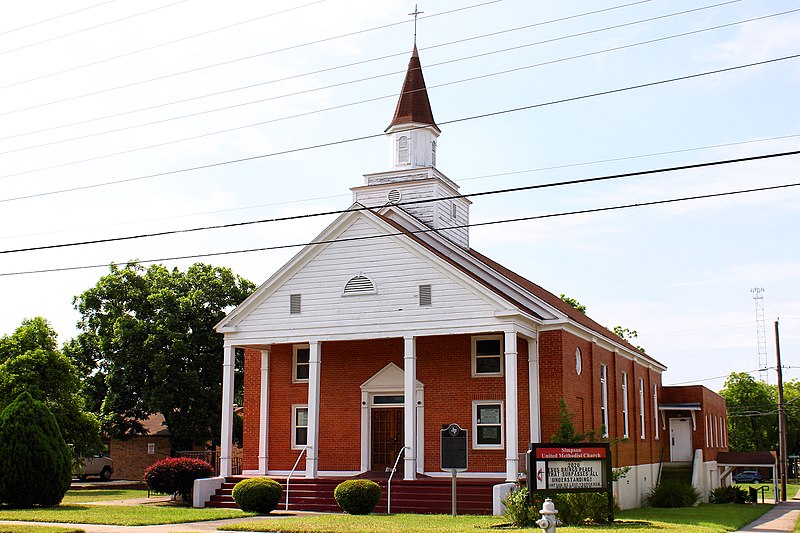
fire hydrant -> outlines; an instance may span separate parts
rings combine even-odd
[[[554,504],[550,498],[546,498],[543,504],[543,508],[540,512],[542,518],[536,521],[536,525],[542,529],[546,533],[556,533],[556,526],[562,523],[554,516],[558,514],[558,512],[555,508]]]

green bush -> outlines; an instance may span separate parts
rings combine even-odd
[[[341,483],[334,489],[334,497],[340,507],[349,514],[354,515],[365,515],[370,513],[377,504],[381,496],[381,489],[379,485],[373,481],[362,479],[351,479]]]
[[[504,517],[512,522],[514,526],[524,528],[532,526],[539,517],[536,507],[529,503],[529,491],[527,487],[521,487],[509,493],[506,498],[501,500],[505,507],[503,514]]]
[[[647,502],[651,507],[667,508],[688,507],[693,505],[699,500],[700,495],[696,489],[691,485],[681,482],[669,480],[664,480],[650,490],[647,498]]]
[[[736,503],[741,504],[751,502],[749,493],[745,488],[734,486],[729,486],[727,487],[719,487],[711,491],[709,497],[709,502],[717,504],[732,503]]]
[[[144,471],[144,481],[152,492],[177,495],[183,496],[184,500],[188,499],[192,492],[194,480],[212,477],[214,469],[206,462],[198,459],[182,458],[166,458],[153,464]]]
[[[60,503],[69,487],[72,477],[72,467],[71,454],[53,415],[44,403],[33,399],[28,392],[23,392],[0,413],[0,503],[13,507],[26,508],[36,505],[53,506]]]
[[[583,524],[584,522],[603,523],[610,523],[608,496],[606,493],[594,493],[558,493],[552,497],[555,507],[560,513],[556,516],[564,525],[573,526]]]
[[[236,484],[232,491],[232,496],[234,500],[241,509],[246,512],[255,512],[259,514],[268,514],[276,508],[283,494],[283,488],[277,481],[266,478],[251,478],[240,481]]]

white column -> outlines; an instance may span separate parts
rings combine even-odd
[[[232,442],[234,383],[235,346],[225,346],[223,357],[222,396],[221,430],[220,445],[220,476],[227,477],[231,475],[232,471],[231,456],[232,458]]]
[[[404,458],[404,480],[416,480],[417,421],[416,394],[416,354],[414,337],[404,337],[404,444],[406,448]]]
[[[541,437],[540,389],[539,376],[539,363],[538,338],[528,338],[528,365],[529,387],[530,427],[530,435],[531,443],[535,443],[542,442]]]
[[[506,466],[506,481],[516,482],[518,478],[519,465],[518,450],[518,405],[517,396],[518,392],[517,365],[517,340],[516,331],[512,330],[504,332],[505,362],[505,414]]]
[[[269,413],[268,409],[269,401],[269,350],[261,350],[260,398],[259,423],[259,447],[258,456],[259,466],[258,468],[260,473],[266,475],[268,470],[268,450],[269,428]]]
[[[320,378],[321,356],[320,346],[318,341],[311,341],[309,344],[309,371],[308,394],[308,425],[307,446],[309,447],[306,453],[306,478],[316,478],[318,471],[319,414]]]

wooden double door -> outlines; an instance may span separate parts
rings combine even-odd
[[[404,409],[401,407],[393,408],[373,408],[371,414],[371,470],[385,472],[387,468],[391,468],[404,444]]]

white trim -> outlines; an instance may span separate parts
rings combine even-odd
[[[608,366],[605,364],[601,364],[600,368],[601,418],[601,423],[603,426],[603,437],[608,437],[609,431],[609,412],[608,389]]]
[[[458,478],[460,479],[464,478],[487,479],[495,479],[501,480],[505,478],[505,472],[468,472],[458,472]],[[450,472],[433,471],[422,472],[429,477],[445,477],[449,478],[453,476]]]
[[[472,448],[475,450],[501,450],[505,448],[505,416],[504,401],[498,400],[472,400]],[[500,430],[500,444],[478,444],[477,439],[478,430],[477,413],[477,409],[479,405],[496,405],[500,407],[499,412],[500,419],[498,424],[480,424],[483,425],[498,425]]]
[[[645,427],[646,420],[645,411],[644,378],[638,378],[639,382],[639,405],[640,439],[645,441],[646,437],[646,425]]]
[[[309,341],[309,372],[308,395],[308,435],[307,442],[308,449],[306,453],[306,478],[312,479],[317,477],[318,461],[318,446],[320,429],[319,424],[320,409],[319,405],[320,393],[321,351],[321,344],[317,341]]]
[[[536,443],[541,442],[541,428],[540,395],[539,362],[538,338],[526,338],[528,345],[529,398],[530,420],[530,443]]]
[[[261,350],[261,363],[259,413],[259,442],[258,461],[259,465],[258,470],[263,473],[268,470],[269,410],[269,362],[270,350]]]
[[[307,446],[308,440],[308,429],[309,415],[308,404],[293,404],[291,407],[291,450],[301,450]],[[297,418],[297,411],[301,409],[305,409],[307,413],[306,419],[307,425],[299,427],[305,427],[307,432],[306,444],[298,444],[296,441],[296,430],[299,428],[296,424]]]
[[[232,449],[233,409],[234,387],[235,346],[226,346],[223,350],[222,408],[221,419],[220,464],[220,476],[225,477],[230,476],[232,471]]]
[[[659,440],[660,435],[659,431],[658,418],[658,383],[653,383],[653,404],[654,426],[654,439]]]
[[[506,451],[506,480],[514,482],[518,481],[519,465],[518,391],[518,348],[516,331],[512,329],[504,332],[505,394],[505,405]]]
[[[309,376],[310,374],[310,348],[308,343],[301,344],[292,344],[292,351],[293,352],[292,359],[292,383],[308,383],[310,378],[297,378],[297,368],[298,364],[297,359],[297,354],[298,350],[303,349],[309,349],[309,363],[304,363],[304,365],[309,366]]]
[[[622,370],[621,375],[622,400],[623,420],[623,438],[629,438],[630,429],[629,420],[629,400],[628,373]]]
[[[576,347],[575,358],[575,370],[577,375],[580,376],[582,373],[583,368],[582,353],[580,347]]]
[[[471,337],[471,374],[473,378],[492,377],[502,377],[504,374],[504,348],[503,335],[499,334],[494,334],[492,335],[476,335]],[[477,342],[485,340],[498,340],[500,344],[497,356],[493,355],[481,356],[481,358],[492,358],[497,357],[500,365],[500,371],[491,373],[477,373]]]
[[[415,337],[404,337],[404,367],[403,371],[404,397],[404,444],[406,448],[404,458],[404,480],[415,480],[417,467],[416,461],[417,439],[416,363],[417,365],[416,342]]]

